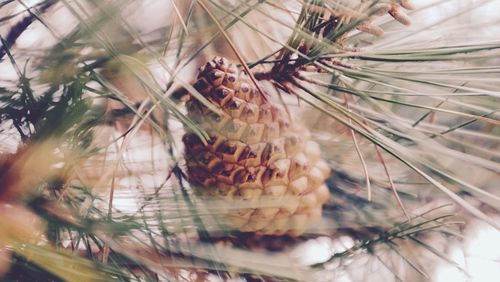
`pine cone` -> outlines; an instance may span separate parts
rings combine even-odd
[[[329,199],[330,193],[324,181],[330,172],[328,165],[321,159],[319,145],[310,140],[310,132],[292,119],[283,108],[263,98],[244,72],[239,70],[225,59],[216,57],[201,68],[194,86],[207,100],[220,109],[220,114],[213,113],[192,96],[187,102],[188,115],[197,121],[210,137],[207,146],[193,133],[186,133],[183,139],[186,149],[186,158],[189,180],[198,190],[216,198],[228,201],[239,199],[255,203],[254,208],[247,208],[228,212],[229,221],[242,231],[276,235],[286,234],[299,235],[303,233],[308,224],[321,217],[322,205]],[[259,198],[283,198],[283,206],[259,207]]]

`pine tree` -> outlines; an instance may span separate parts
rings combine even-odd
[[[500,199],[495,186],[499,181],[498,98],[500,91],[498,59],[500,45],[494,36],[500,25],[487,14],[499,7],[495,1],[310,0],[292,1],[235,0],[149,1],[42,0],[35,3],[8,1],[0,2],[0,78],[0,278],[9,281],[97,281],[101,280],[206,281],[234,280],[259,281],[336,281],[421,280],[434,278],[437,264],[444,261],[466,272],[447,255],[446,244],[461,245],[474,222],[483,222],[498,231]]]

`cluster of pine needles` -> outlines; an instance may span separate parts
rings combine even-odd
[[[497,19],[477,16],[492,9],[493,1],[458,1],[322,0],[212,0],[154,1],[43,0],[30,2],[5,0],[0,3],[0,221],[0,279],[11,281],[215,281],[235,279],[250,281],[332,281],[347,276],[353,281],[368,279],[375,272],[395,280],[418,281],[431,278],[438,259],[461,268],[447,257],[445,245],[433,244],[441,240],[460,242],[469,222],[479,219],[499,230],[500,195],[495,189],[499,182],[500,41],[492,39],[500,31]],[[183,103],[188,95],[214,111],[218,111],[192,85],[198,67],[216,55],[226,57],[238,64],[263,96],[280,104],[309,127],[333,173],[326,181],[332,197],[323,209],[322,222],[297,239],[289,236],[258,236],[232,229],[217,221],[224,210],[244,207],[245,201],[236,201],[228,207],[214,199],[203,199],[188,185],[181,136],[187,128],[206,141],[207,133],[187,115]],[[325,256],[306,263],[293,249],[325,237],[331,244],[324,247]],[[356,262],[371,260],[379,264],[361,269]],[[30,36],[36,38],[36,44],[29,44]],[[260,205],[273,205],[263,200]]]

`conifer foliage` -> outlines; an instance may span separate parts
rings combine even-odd
[[[420,281],[433,278],[442,262],[466,274],[468,267],[450,259],[447,246],[461,247],[477,221],[498,231],[500,148],[498,135],[500,99],[498,21],[490,12],[499,10],[498,1],[376,0],[129,0],[123,1],[67,0],[5,1],[0,2],[0,281],[280,281]]]

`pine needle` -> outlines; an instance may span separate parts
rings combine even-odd
[[[188,29],[186,25],[178,8],[176,2],[175,4],[175,0],[170,0],[171,3],[174,9],[176,14],[178,17],[178,19],[181,24],[183,28],[185,33],[188,35],[189,33]]]
[[[378,147],[379,146],[373,145],[379,160],[384,168],[385,173],[389,181],[390,187],[393,192],[398,204],[402,210],[407,219],[410,220],[410,217],[403,204],[400,198],[397,190],[394,184],[391,176],[388,170],[387,166],[383,157]]]
[[[351,127],[349,130],[357,153],[363,168],[364,173],[366,182],[368,195],[367,196],[368,201],[371,201],[372,196],[371,187],[371,183],[367,167],[364,159],[359,147],[357,139],[354,131]],[[348,99],[346,94],[344,94],[344,102],[347,110],[349,111]],[[349,124],[353,125],[351,119],[348,119]]]

